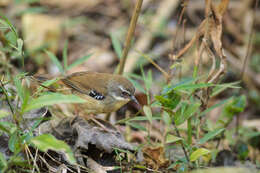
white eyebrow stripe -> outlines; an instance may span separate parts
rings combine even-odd
[[[124,89],[121,85],[117,86],[122,90],[120,91],[123,91],[129,94],[130,96],[130,92],[129,91]]]

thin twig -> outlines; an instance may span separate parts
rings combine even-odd
[[[152,60],[154,59],[152,59],[148,56],[145,54],[144,54],[137,50],[137,52],[150,62],[150,63],[162,73],[166,80],[167,81],[170,77],[171,76],[156,63]]]
[[[253,21],[251,29],[249,34],[249,38],[248,42],[246,55],[244,59],[243,65],[241,73],[241,79],[243,79],[244,71],[245,73],[246,66],[250,53],[252,46],[252,40],[254,32],[255,21],[257,20],[255,20],[256,16],[256,12],[258,5],[259,0],[256,0],[255,3],[254,11],[253,16]]]
[[[183,150],[186,160],[189,162],[189,158],[186,150],[183,143],[181,141],[181,146]],[[173,123],[177,136],[177,137],[181,138],[181,136],[177,127],[173,119]]]
[[[179,30],[182,20],[183,22],[183,17],[187,7],[189,0],[183,0],[182,5],[183,7],[180,13],[180,14],[176,28],[176,30],[174,36],[175,39],[173,39],[173,45],[172,52],[176,52],[174,51],[178,48],[176,48],[178,38],[177,40],[177,38],[179,35],[180,28]],[[185,39],[183,42],[184,44]],[[170,56],[172,56],[171,54]]]
[[[130,47],[131,43],[131,41],[133,37],[135,31],[137,20],[139,16],[139,12],[140,13],[143,1],[144,0],[138,0],[138,2],[137,2],[135,7],[133,16],[132,16],[126,39],[124,48],[121,59],[120,60],[120,64],[118,74],[122,74],[123,73],[126,60]]]

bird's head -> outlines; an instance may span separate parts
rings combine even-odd
[[[126,103],[132,100],[138,104],[139,104],[134,95],[135,91],[135,89],[131,82],[125,78],[121,76],[117,75],[119,76],[115,76],[112,80],[109,81],[108,86],[108,91],[109,95],[113,97],[116,101],[124,103]]]

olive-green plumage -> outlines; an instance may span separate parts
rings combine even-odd
[[[131,100],[137,101],[134,96],[135,89],[129,80],[122,76],[114,74],[102,73],[88,71],[84,72],[77,72],[65,77],[60,78],[60,79],[49,87],[51,91],[55,90],[55,92],[60,92],[64,94],[74,94],[86,100],[86,103],[76,104],[78,110],[84,110],[84,113],[106,113],[113,112],[117,110],[125,104]],[[101,99],[97,99],[91,95],[91,92],[100,94]],[[35,77],[39,80],[44,78]]]

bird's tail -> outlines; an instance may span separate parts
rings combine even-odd
[[[30,80],[33,84],[34,86],[35,84],[44,88],[48,90],[48,91],[55,92],[56,92],[56,90],[52,85],[52,83],[56,82],[56,81],[60,79],[56,78],[58,79],[52,79],[49,77],[44,76],[40,76],[34,75],[36,76],[28,76]]]

